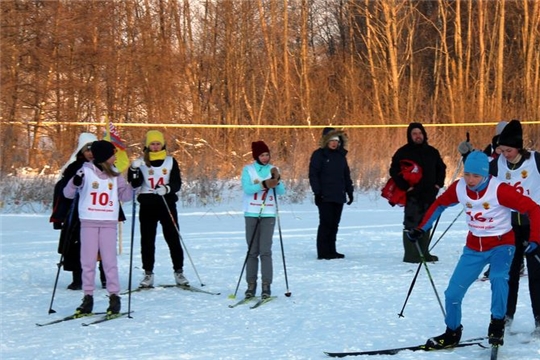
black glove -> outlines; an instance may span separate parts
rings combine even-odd
[[[53,222],[53,229],[56,230],[61,230],[63,226],[62,222]]]
[[[139,169],[134,169],[130,167],[128,170],[128,175],[127,180],[134,188],[142,185],[143,179],[141,175],[141,170]]]
[[[84,176],[84,172],[81,170],[77,172],[77,173],[73,178],[73,184],[77,187],[81,186],[82,185],[82,181]]]
[[[415,242],[421,238],[422,238],[425,232],[423,229],[419,228],[415,228],[413,229],[405,230],[405,232],[409,240],[414,243]]]
[[[347,193],[348,199],[347,205],[351,205],[354,199],[353,192],[349,192]]]
[[[315,194],[314,197],[314,201],[316,205],[316,206],[320,206],[322,203],[322,195],[318,194]]]

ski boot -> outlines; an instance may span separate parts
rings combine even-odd
[[[109,306],[107,309],[107,315],[119,314],[121,307],[121,301],[119,296],[115,294],[111,294],[109,297]]]
[[[270,284],[264,283],[263,282],[262,289],[261,298],[264,299],[269,298],[271,295],[271,291]]]
[[[246,291],[245,292],[245,298],[248,299],[254,297],[256,292],[257,284],[256,282],[252,283],[248,283],[248,287]]]
[[[154,281],[154,274],[150,271],[146,271],[143,280],[140,282],[139,287],[142,288],[149,288],[153,287]]]
[[[455,347],[459,342],[461,338],[463,328],[461,324],[456,330],[452,330],[447,327],[445,333],[435,337],[428,339],[425,345],[426,350],[435,349],[442,349]]]
[[[490,345],[496,346],[500,346],[504,344],[505,319],[497,319],[491,318],[490,324],[488,330],[488,341]]]
[[[187,286],[189,283],[189,282],[184,276],[182,270],[177,270],[179,271],[175,271],[174,275],[176,284],[179,285],[183,286]]]
[[[91,314],[93,309],[93,296],[91,295],[85,295],[83,298],[81,305],[76,309],[76,314],[78,315],[87,314]]]

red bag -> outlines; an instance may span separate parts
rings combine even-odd
[[[406,192],[398,187],[397,186],[391,177],[383,188],[381,192],[381,196],[386,199],[387,199],[389,203],[392,207],[396,205],[403,207],[406,202]]]
[[[397,205],[403,207],[406,203],[406,191],[399,188],[396,184],[394,180],[390,178],[382,189],[381,194],[383,198],[387,199],[390,205],[393,206]],[[421,180],[422,176],[422,169],[419,165],[412,161],[408,160],[400,160],[400,175],[407,181],[410,186],[414,186]]]

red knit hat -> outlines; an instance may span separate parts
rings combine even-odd
[[[255,141],[257,142],[252,142],[252,154],[254,159],[257,160],[261,154],[267,152],[269,153],[270,151],[267,145],[262,141]]]

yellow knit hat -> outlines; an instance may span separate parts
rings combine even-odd
[[[155,130],[151,130],[147,132],[146,137],[145,146],[148,147],[153,142],[159,142],[163,145],[165,145],[165,140],[163,134],[159,131]]]

